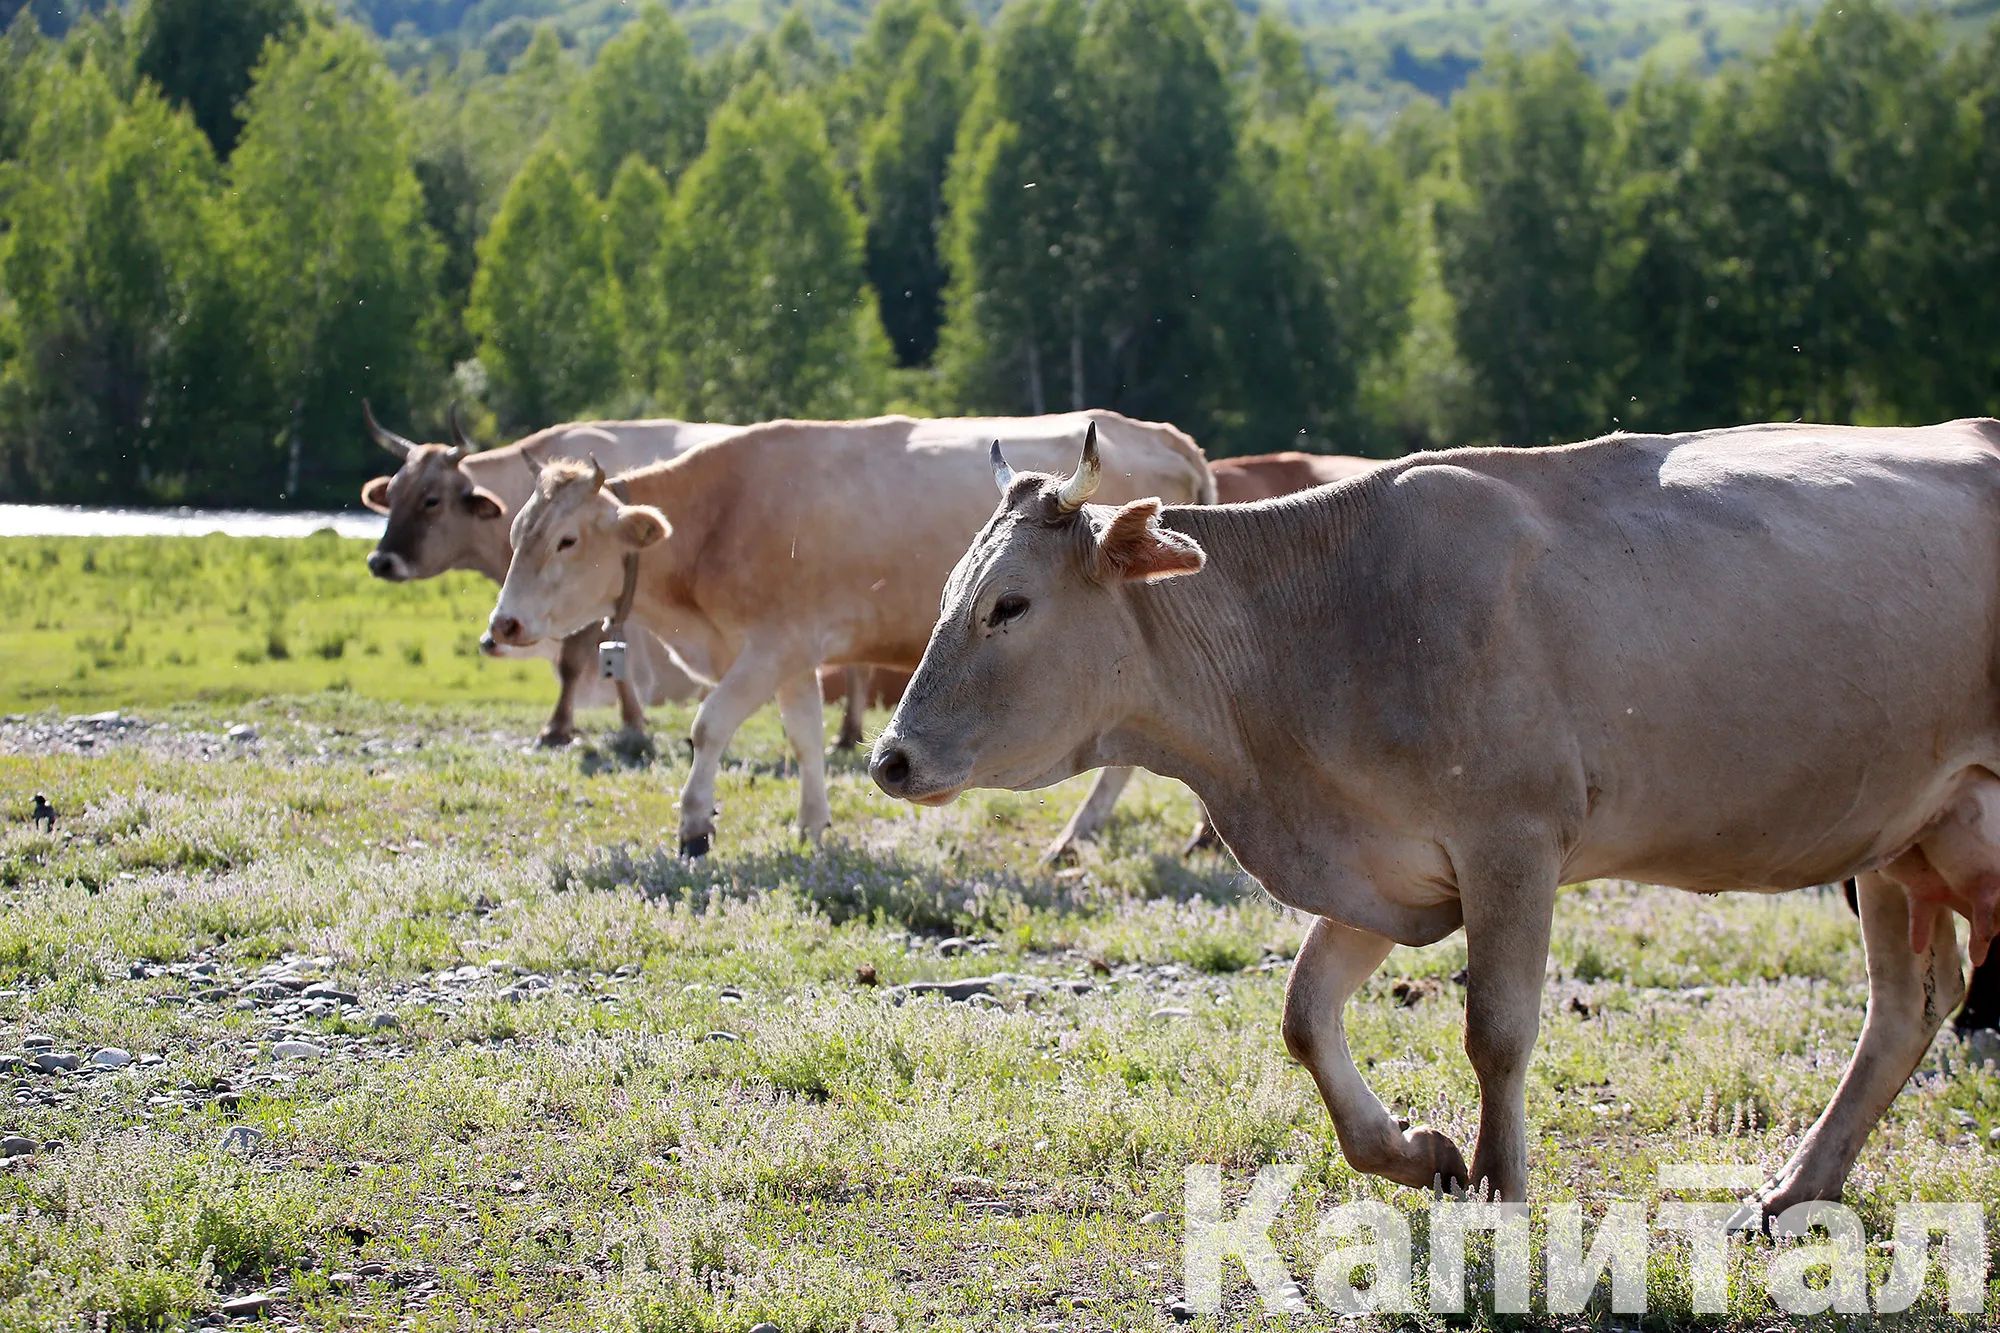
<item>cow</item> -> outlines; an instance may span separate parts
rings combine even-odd
[[[1443,1183],[1521,1202],[1529,1181],[1523,1080],[1534,1041],[1558,884],[1617,877],[1705,892],[1788,890],[1857,876],[1870,997],[1858,1046],[1835,1095],[1795,1152],[1731,1220],[1756,1227],[1801,1202],[1838,1199],[1859,1149],[1965,990],[1952,913],[1969,920],[1972,964],[1985,961],[2000,909],[2000,422],[1984,419],[1905,429],[1773,424],[1667,436],[1620,435],[1557,448],[1419,454],[1280,501],[1213,507],[1091,504],[1099,463],[1087,453],[1067,477],[999,471],[1002,502],[950,575],[932,641],[870,759],[871,774],[886,793],[933,806],[972,786],[1030,790],[1101,764],[1139,765],[1189,783],[1231,851],[1277,900],[1315,917],[1294,964],[1281,1019],[1285,1045],[1313,1076],[1352,1167],[1414,1186]],[[1468,953],[1465,1045],[1482,1097],[1470,1168],[1451,1137],[1394,1119],[1361,1080],[1343,1036],[1344,1005],[1395,944],[1426,945],[1463,927]]]
[[[908,677],[907,672],[879,667],[847,666],[838,668],[823,666],[819,672],[823,703],[844,703],[843,723],[837,736],[836,747],[844,751],[858,748],[865,739],[863,720],[867,707],[891,707],[899,701]]]
[[[1026,419],[917,420],[900,415],[853,422],[780,421],[757,426],[607,482],[602,468],[552,462],[512,524],[513,557],[491,618],[489,634],[502,644],[525,645],[566,635],[617,610],[630,561],[636,570],[630,617],[670,642],[697,678],[714,684],[693,721],[694,760],[680,799],[679,842],[683,855],[704,855],[714,832],[714,789],[722,752],[742,721],[774,694],[801,772],[800,828],[815,839],[829,823],[816,669],[823,664],[913,668],[924,647],[947,573],[989,511],[987,448],[995,434],[1012,438],[1024,458],[1061,467],[1087,435],[1102,439],[1106,493],[1129,499],[1160,493],[1195,505],[1213,501],[1213,486],[1201,451],[1178,429],[1096,410]],[[1102,776],[1049,854],[1057,856],[1101,825],[1130,771],[1114,768]]]
[[[618,468],[656,461],[694,444],[724,437],[736,427],[668,420],[581,422],[550,427],[513,444],[481,452],[465,432],[453,407],[449,418],[454,444],[417,443],[383,427],[364,401],[364,421],[370,437],[399,461],[395,474],[370,480],[360,492],[365,506],[388,517],[384,532],[366,561],[373,576],[392,582],[429,578],[453,570],[475,570],[499,583],[511,558],[507,521],[528,495],[542,461],[594,455]],[[538,738],[543,746],[567,745],[574,737],[574,710],[579,702],[609,701],[598,682],[595,626],[538,648],[537,653],[551,658],[559,679],[558,702]],[[624,729],[634,734],[644,727],[643,704],[688,698],[695,687],[654,637],[639,636],[629,652],[633,683],[615,683]],[[499,647],[482,641],[482,648],[491,653]]]
[[[1230,504],[1274,498],[1351,477],[1378,465],[1381,460],[1345,456],[1286,451],[1269,454],[1211,460],[1219,503]]]

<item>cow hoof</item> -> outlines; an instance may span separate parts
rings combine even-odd
[[[843,729],[839,734],[835,742],[835,750],[850,751],[860,746],[865,738],[859,730],[851,731]]]
[[[681,838],[679,845],[679,855],[686,859],[697,859],[708,854],[711,843],[711,835],[703,834],[690,838]]]
[[[1840,1184],[1824,1185],[1814,1183],[1805,1169],[1786,1169],[1743,1204],[1727,1219],[1726,1230],[1731,1233],[1772,1234],[1774,1220],[1795,1205],[1822,1201],[1837,1202],[1843,1192]]]
[[[538,747],[546,749],[560,748],[570,745],[575,738],[572,730],[547,727],[539,734],[537,740]]]
[[[609,744],[610,749],[620,757],[630,762],[640,763],[649,761],[656,757],[656,749],[650,736],[644,730],[627,727],[614,734]]]
[[[1075,865],[1077,860],[1076,846],[1070,841],[1063,841],[1053,844],[1045,850],[1039,859],[1039,863],[1043,868],[1058,869]]]

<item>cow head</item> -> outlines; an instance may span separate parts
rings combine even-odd
[[[950,575],[930,642],[898,708],[872,752],[870,774],[888,794],[927,804],[943,804],[969,786],[1027,789],[1047,785],[1103,762],[1092,757],[1096,740],[1119,719],[1119,675],[1143,649],[1126,602],[1132,585],[1197,572],[1205,557],[1193,540],[1159,526],[1160,500],[1146,499],[1120,507],[1089,505],[1100,472],[1093,424],[1076,470],[1066,478],[1011,471],[996,440],[991,454],[1002,503]]]
[[[672,529],[658,508],[622,503],[605,488],[605,473],[593,458],[590,462],[554,461],[542,468],[533,491],[512,525],[513,555],[489,625],[489,637],[495,644],[518,647],[568,635],[611,613],[622,589],[625,556],[665,539]]]
[[[399,461],[394,474],[372,479],[361,490],[363,505],[389,518],[383,534],[367,563],[374,576],[392,581],[426,578],[476,562],[474,553],[505,531],[506,504],[490,491],[476,485],[460,464],[473,448],[459,421],[455,404],[450,413],[454,444],[416,443],[379,425],[365,401],[364,419],[371,438]]]

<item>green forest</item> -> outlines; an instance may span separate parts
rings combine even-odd
[[[1681,429],[1758,419],[1931,420],[2000,410],[2000,27],[1981,3],[1928,14],[1866,0],[1785,18],[1759,46],[1685,59],[1659,34],[1607,45],[1626,0],[1591,7],[1601,22],[1487,41],[1429,96],[1395,97],[1339,61],[1341,19],[1380,48],[1383,15],[1452,10],[1456,32],[1512,5],[1304,5],[1304,26],[1220,0],[896,0],[848,9],[750,7],[724,31],[703,10],[451,0],[147,0],[70,19],[74,5],[14,4],[0,47],[0,496],[102,503],[346,504],[379,463],[358,424],[364,396],[398,430],[434,439],[450,402],[491,442],[575,416],[664,415],[710,419],[1062,410],[1090,404],[1181,424],[1216,457],[1291,447],[1379,455],[1479,440],[1527,445],[1620,429]],[[1747,7],[1693,9],[1712,27]]]

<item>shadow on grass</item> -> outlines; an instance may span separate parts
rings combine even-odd
[[[1134,891],[1073,872],[1023,874],[1001,867],[968,864],[961,856],[927,859],[891,850],[869,849],[832,837],[821,846],[686,859],[662,850],[637,851],[623,845],[600,850],[587,859],[559,858],[551,868],[555,891],[637,891],[648,898],[688,904],[696,909],[769,892],[790,893],[837,925],[856,919],[876,919],[922,933],[948,933],[1003,928],[1023,911],[1096,912],[1133,897],[1226,902],[1256,890],[1232,864],[1204,857],[1210,863],[1192,867],[1164,854],[1152,858]]]

